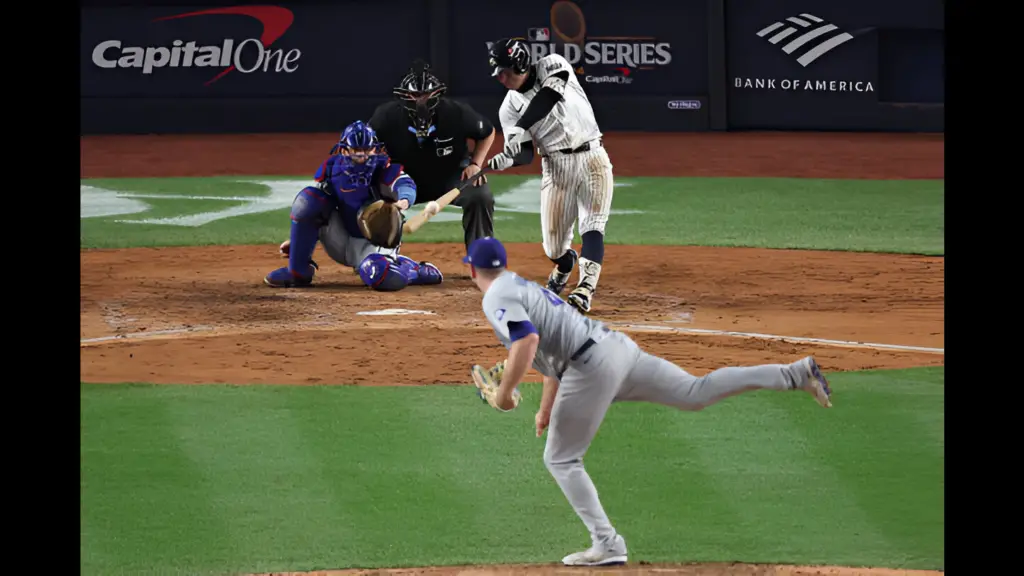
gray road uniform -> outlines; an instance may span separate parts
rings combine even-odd
[[[505,269],[490,285],[482,300],[483,311],[501,342],[508,348],[515,340],[535,330],[540,338],[533,368],[545,375],[559,379],[560,383],[551,413],[543,461],[579,517],[589,530],[593,544],[592,554],[615,554],[625,562],[625,543],[610,522],[601,504],[595,487],[583,466],[582,460],[610,405],[617,401],[644,401],[691,411],[699,410],[735,394],[755,389],[808,390],[823,406],[829,400],[812,384],[818,369],[810,357],[788,364],[770,364],[748,367],[725,367],[700,377],[693,376],[671,362],[645,352],[627,335],[610,329],[601,322],[583,315],[542,286]]]

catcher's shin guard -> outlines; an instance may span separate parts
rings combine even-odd
[[[288,252],[288,268],[298,277],[313,277],[313,272],[312,256],[319,238],[319,230],[331,208],[333,208],[332,198],[327,196],[320,190],[314,187],[306,187],[297,195],[293,201],[291,212],[291,228]]]
[[[428,262],[416,262],[410,258],[399,255],[396,259],[398,263],[406,273],[409,285],[433,285],[443,283],[443,275],[436,266]]]
[[[279,252],[283,257],[287,259],[290,253],[290,239],[282,243],[279,247]],[[310,264],[314,270],[314,271],[318,271],[318,265],[314,259],[310,259]]]
[[[367,286],[378,291],[397,291],[405,288],[409,283],[409,272],[394,259],[379,253],[372,253],[361,262],[358,268],[360,277]]]
[[[419,285],[435,285],[443,282],[443,275],[437,267],[431,263],[427,262],[420,262],[417,272],[417,278],[415,283]]]

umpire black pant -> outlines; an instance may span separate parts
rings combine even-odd
[[[464,231],[464,242],[467,248],[471,242],[480,237],[493,236],[493,225],[494,199],[488,183],[482,183],[478,186],[468,185],[451,204],[462,208],[462,224]],[[463,183],[461,178],[462,170],[470,164],[470,159],[466,157],[460,165],[460,170],[441,183],[437,186],[424,187],[423,191],[417,194],[417,204],[424,204],[430,201],[438,199],[452,189]]]

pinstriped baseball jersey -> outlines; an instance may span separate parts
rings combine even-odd
[[[482,299],[483,312],[503,345],[507,348],[511,347],[508,322],[518,322],[529,321],[536,329],[540,339],[533,366],[537,371],[547,376],[558,377],[564,372],[572,356],[588,339],[603,331],[604,326],[601,322],[582,315],[553,293],[536,283],[521,277],[511,271],[506,270],[493,281]]]
[[[549,87],[563,96],[548,115],[536,123],[527,133],[541,154],[565,148],[574,148],[602,136],[594,115],[592,107],[569,62],[560,54],[550,54],[537,61],[535,66],[537,77],[533,87],[524,93],[514,90],[508,91],[499,110],[499,117],[503,130],[507,131],[516,124],[533,98],[542,87]],[[554,76],[557,72],[568,72],[568,82]]]

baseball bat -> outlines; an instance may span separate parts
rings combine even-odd
[[[447,192],[436,201],[439,207],[437,214],[446,207],[459,196],[460,193],[478,179],[492,170],[489,166],[486,166],[473,176],[462,183],[457,187]],[[420,227],[432,218],[435,214],[428,213],[425,206],[423,211],[411,218],[403,224],[403,234],[415,233]]]

